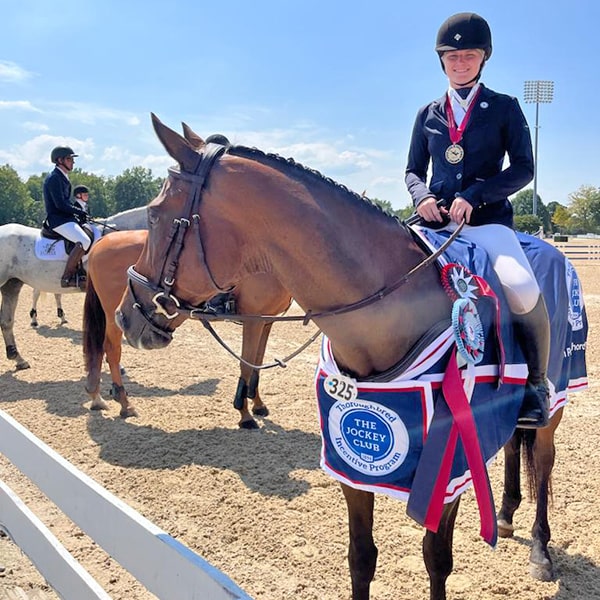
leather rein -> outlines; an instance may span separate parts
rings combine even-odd
[[[200,216],[199,209],[202,193],[213,165],[222,154],[228,149],[221,145],[210,143],[206,147],[193,174],[169,167],[169,175],[177,179],[182,179],[192,184],[186,207],[187,217],[174,219],[159,280],[163,285],[155,284],[135,270],[134,265],[130,266],[127,271],[129,289],[135,301],[134,307],[138,309],[151,328],[163,334],[172,335],[172,331],[157,324],[152,318],[152,314],[163,315],[167,320],[171,320],[183,314],[189,319],[201,321],[217,342],[235,358],[242,363],[257,370],[278,366],[286,368],[288,360],[298,355],[320,336],[321,331],[317,330],[301,347],[283,359],[276,359],[271,363],[263,365],[255,365],[248,362],[232,350],[216,332],[210,323],[212,321],[231,321],[235,322],[258,321],[266,323],[300,321],[305,326],[312,320],[349,313],[366,307],[385,298],[406,283],[419,271],[433,264],[459,235],[464,225],[464,220],[443,244],[434,252],[393,283],[355,302],[332,309],[316,312],[309,310],[303,315],[276,315],[221,313],[216,312],[208,300],[200,306],[193,306],[177,298],[171,291],[175,283],[179,257],[183,248],[183,240],[191,225],[197,230],[202,265],[217,295],[234,291],[235,287],[223,288],[217,284],[206,261],[199,229]],[[143,309],[135,294],[133,283],[152,292],[153,313],[149,314]],[[173,303],[176,308],[174,312],[170,312],[159,302],[163,298]]]

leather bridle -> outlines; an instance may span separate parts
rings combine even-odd
[[[194,173],[188,173],[173,167],[168,170],[170,177],[190,182],[191,188],[184,211],[186,217],[174,218],[168,240],[168,244],[158,284],[154,284],[146,277],[137,272],[132,264],[128,270],[128,288],[135,301],[133,307],[138,309],[150,328],[160,335],[171,338],[173,331],[155,322],[153,315],[159,315],[170,321],[181,315],[193,320],[200,320],[218,342],[239,361],[255,369],[268,368],[274,366],[286,366],[285,362],[303,350],[319,336],[319,330],[301,348],[288,357],[268,365],[252,365],[233,352],[218,335],[210,325],[210,321],[261,321],[267,324],[285,321],[301,321],[303,325],[320,318],[341,315],[364,308],[386,297],[408,282],[416,273],[434,263],[461,232],[465,221],[461,222],[449,238],[434,252],[393,283],[355,302],[335,308],[317,312],[308,311],[303,315],[273,315],[222,313],[215,312],[208,301],[198,306],[191,305],[175,296],[171,291],[175,284],[179,258],[183,248],[183,241],[190,227],[196,230],[201,254],[200,261],[216,294],[231,292],[236,286],[224,288],[217,284],[206,261],[199,228],[200,223],[199,208],[204,188],[213,165],[222,154],[228,150],[225,146],[209,143],[199,158]],[[152,292],[152,313],[147,312],[136,296],[134,284]],[[166,306],[170,302],[176,307],[171,313]]]

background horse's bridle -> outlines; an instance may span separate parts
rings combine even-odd
[[[236,287],[222,288],[217,284],[206,261],[199,228],[200,221],[199,208],[203,191],[211,169],[218,158],[228,149],[224,146],[210,142],[199,157],[194,173],[188,173],[175,168],[168,168],[169,176],[192,183],[184,212],[188,216],[174,219],[168,241],[168,245],[159,279],[160,284],[154,284],[146,277],[136,271],[132,264],[127,271],[129,289],[135,301],[134,307],[139,309],[144,318],[152,329],[162,335],[172,336],[172,331],[157,324],[152,317],[153,314],[163,315],[169,321],[182,314],[186,314],[187,318],[201,321],[218,343],[237,359],[251,368],[262,369],[277,366],[285,367],[287,361],[307,348],[320,334],[319,330],[296,351],[287,357],[267,365],[254,365],[241,358],[224,342],[211,326],[210,321],[261,321],[267,323],[287,321],[302,321],[303,326],[318,318],[340,315],[361,309],[381,300],[409,281],[417,272],[433,264],[462,231],[464,220],[440,247],[407,273],[393,283],[358,301],[333,309],[317,312],[308,311],[303,315],[261,315],[257,314],[215,313],[207,301],[200,306],[192,306],[180,300],[171,292],[176,280],[176,274],[185,235],[192,224],[197,230],[202,263],[216,294],[231,292]],[[135,294],[133,283],[153,292],[152,301],[154,305],[153,313],[149,314],[143,309]],[[160,301],[162,299],[172,302],[176,308],[174,312],[169,313]]]

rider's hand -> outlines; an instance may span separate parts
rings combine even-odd
[[[443,207],[438,207],[436,197],[429,197],[419,203],[416,209],[417,214],[425,221],[434,222],[444,222],[444,215],[447,215],[447,210]]]
[[[450,208],[449,213],[450,218],[454,223],[460,224],[464,219],[467,224],[469,223],[473,208],[465,199],[459,196],[455,198]]]

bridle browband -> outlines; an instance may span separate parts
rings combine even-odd
[[[386,297],[408,282],[417,272],[433,264],[459,235],[464,225],[464,220],[438,249],[393,283],[358,301],[332,309],[316,312],[309,310],[303,315],[265,315],[257,314],[217,313],[205,302],[200,306],[193,306],[177,298],[172,292],[176,279],[179,257],[183,248],[183,241],[191,224],[196,229],[201,254],[200,261],[207,274],[216,294],[232,291],[236,287],[223,288],[217,284],[207,264],[199,229],[200,220],[199,209],[203,191],[212,167],[220,156],[228,150],[225,146],[209,143],[200,157],[193,174],[173,167],[168,169],[170,176],[191,183],[191,188],[184,212],[188,216],[174,219],[168,239],[168,244],[159,279],[163,284],[154,284],[146,277],[136,271],[133,265],[128,268],[128,287],[135,301],[134,308],[138,309],[151,328],[161,335],[172,336],[172,331],[157,324],[138,301],[133,287],[134,283],[152,292],[153,313],[163,316],[169,321],[181,315],[193,320],[200,320],[220,345],[241,362],[254,369],[262,369],[277,366],[288,366],[284,363],[298,354],[307,347],[321,334],[319,330],[299,349],[287,357],[267,365],[254,365],[247,362],[230,349],[210,325],[210,321],[261,321],[268,324],[279,322],[301,321],[303,325],[320,318],[341,315],[364,308]],[[175,312],[169,313],[159,301],[162,297],[170,300],[176,307]]]

